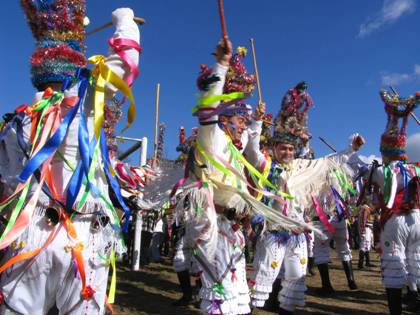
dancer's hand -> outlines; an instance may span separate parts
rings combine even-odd
[[[218,44],[216,48],[215,54],[217,62],[222,65],[228,67],[231,59],[232,57],[232,44],[229,39],[225,40],[221,39]]]

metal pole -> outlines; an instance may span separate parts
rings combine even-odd
[[[140,156],[140,166],[142,166],[146,165],[147,159],[147,149],[148,141],[147,137],[143,137],[141,141],[142,141],[142,144]]]
[[[140,211],[139,210],[136,214],[135,230],[134,235],[134,245],[132,259],[132,271],[138,271],[140,268],[141,246],[141,242],[142,222],[142,216]]]

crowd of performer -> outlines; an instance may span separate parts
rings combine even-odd
[[[401,314],[403,290],[407,290],[408,310],[420,310],[418,290],[420,286],[420,166],[410,162],[405,150],[406,130],[410,115],[420,102],[420,92],[407,98],[382,90],[380,94],[387,117],[386,128],[380,139],[381,162],[364,163],[356,153],[365,143],[364,137],[356,132],[350,136],[346,149],[318,159],[309,143],[312,137],[307,125],[309,112],[313,104],[306,81],[299,82],[285,93],[276,117],[266,113],[266,104],[260,99],[254,108],[246,102],[254,90],[257,78],[244,67],[245,47],[234,48],[226,35],[217,43],[214,54],[216,61],[213,67],[202,66],[196,83],[201,95],[192,112],[198,126],[187,139],[183,126],[180,131],[179,157],[173,168],[183,170],[181,178],[164,177],[154,161],[151,166],[134,167],[119,160],[116,153],[115,124],[120,119],[122,105],[128,102],[128,128],[134,119],[135,105],[131,86],[138,73],[140,34],[132,9],[120,8],[111,13],[116,31],[109,41],[109,56],[96,55],[88,59],[84,56],[85,4],[82,0],[20,1],[36,42],[36,48],[30,60],[32,82],[37,91],[33,105],[21,105],[12,113],[4,115],[0,131],[0,160],[1,262],[0,314],[45,314],[54,307],[64,314],[103,314],[115,297],[115,262],[124,255],[133,256],[131,230],[136,216],[143,216],[141,263],[162,262],[161,252],[168,255],[172,247],[172,259],[183,296],[174,305],[182,307],[199,301],[202,314],[246,315],[269,304],[280,314],[293,314],[296,309],[305,307],[305,276],[319,274],[321,285],[317,293],[322,296],[335,295],[329,272],[332,250],[336,249],[349,290],[358,290],[359,285],[353,271],[353,264],[360,269],[373,267],[370,253],[374,250],[380,252],[382,282],[386,290],[390,314]],[[172,179],[170,193],[157,184],[159,177]],[[198,292],[196,297],[190,280],[192,275],[196,276]],[[114,269],[107,294],[109,268]],[[352,248],[360,250],[358,258],[352,258]],[[115,96],[118,91],[124,96],[120,102]]]

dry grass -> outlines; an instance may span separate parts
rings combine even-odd
[[[329,298],[321,297],[315,294],[315,288],[320,287],[320,280],[318,274],[312,277],[307,277],[306,282],[308,289],[305,308],[297,310],[294,314],[387,314],[386,296],[381,285],[379,262],[378,256],[372,252],[372,261],[377,267],[361,271],[357,270],[355,259],[353,264],[355,276],[359,289],[355,291],[348,290],[344,272],[341,268],[341,262],[334,257],[330,266],[330,273],[331,281],[336,291],[335,295]],[[181,296],[176,276],[170,263],[158,264],[152,263],[139,272],[131,272],[128,267],[121,267],[118,273],[117,296],[114,308],[115,314],[166,314],[171,315],[182,314],[187,315],[200,314],[199,310],[193,307],[183,308],[174,308],[171,304]],[[261,310],[255,310],[252,315],[268,315],[277,313]],[[354,252],[354,258],[358,253]]]

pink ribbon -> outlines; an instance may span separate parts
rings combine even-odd
[[[335,233],[336,231],[336,229],[332,226],[324,212],[316,198],[313,196],[311,196],[313,204],[314,204],[316,212],[320,220],[326,228],[330,233]]]
[[[117,38],[111,37],[108,41],[109,44],[113,49],[127,65],[129,67],[130,71],[127,77],[126,82],[130,87],[138,76],[139,72],[136,62],[134,61],[127,55],[126,50],[134,49],[141,53],[141,48],[137,41],[125,38]]]

